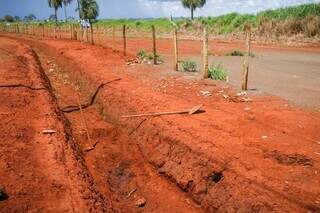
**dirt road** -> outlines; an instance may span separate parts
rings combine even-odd
[[[39,40],[20,38],[17,40],[32,47],[39,56],[42,65],[52,83],[60,107],[77,103],[77,92],[84,101],[101,82],[106,82],[118,78],[122,80],[108,85],[101,91],[94,106],[76,114],[67,115],[76,143],[83,150],[98,141],[96,148],[90,152],[82,152],[86,166],[103,200],[110,200],[110,208],[117,211],[174,212],[217,211],[233,212],[237,211],[244,212],[252,211],[263,212],[287,212],[320,211],[320,180],[319,175],[320,163],[320,117],[319,113],[297,108],[278,98],[254,94],[246,95],[237,95],[235,90],[229,86],[208,80],[200,81],[189,75],[169,71],[166,65],[155,66],[145,65],[127,66],[123,57],[107,48],[92,46],[70,41]],[[206,112],[192,116],[180,115],[135,119],[120,119],[121,115],[149,112],[187,109],[202,103]],[[146,198],[146,205],[140,209],[135,206],[138,198]],[[211,95],[205,96],[199,91],[208,91]]]
[[[320,49],[319,45],[315,46],[299,47],[280,47],[268,45],[263,45],[254,43],[252,50],[256,57],[252,58],[250,62],[250,68],[249,87],[260,92],[265,92],[285,99],[297,105],[317,110],[320,110]],[[230,84],[240,90],[242,78],[241,74],[242,70],[243,57],[225,57],[224,54],[235,50],[240,50],[245,51],[244,42],[236,41],[226,42],[211,40],[209,44],[209,52],[211,55],[209,61],[210,65],[220,63],[229,71]],[[201,41],[183,40],[179,42],[179,52],[181,59],[192,59],[198,62],[198,69],[201,69],[201,65],[202,61],[201,57],[202,45]],[[157,46],[160,55],[165,58],[169,65],[167,69],[172,69],[172,41],[163,39],[158,41]],[[137,53],[141,48],[151,52],[152,43],[151,40],[141,39],[128,39],[128,51],[133,55]],[[118,50],[122,50],[122,43],[119,39],[114,47]],[[103,44],[110,44],[113,40],[103,40]],[[213,55],[220,55],[215,57]]]

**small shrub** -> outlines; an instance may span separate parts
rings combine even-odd
[[[188,60],[184,60],[182,61],[181,62],[182,68],[184,72],[196,72],[197,70],[197,63],[194,61]]]
[[[244,56],[245,55],[242,51],[238,50],[235,50],[231,52],[225,54],[225,56]]]
[[[141,59],[145,59],[146,58],[148,54],[147,53],[144,49],[142,49],[138,51],[137,56],[138,57]]]
[[[209,72],[209,78],[216,80],[221,80],[225,81],[227,79],[227,75],[228,73],[227,69],[223,67],[221,63],[217,63],[219,64],[215,64],[211,66],[210,65]]]
[[[140,21],[136,21],[135,24],[136,27],[140,26],[142,23]]]
[[[239,50],[235,50],[230,52],[229,52],[224,55],[227,56],[241,56],[241,57],[245,56],[245,53]],[[255,57],[255,54],[254,53],[250,53],[250,57]]]
[[[142,60],[146,59],[146,60],[150,61],[154,59],[153,54],[149,53],[143,49],[142,49],[138,51],[137,56],[138,58]],[[160,56],[160,55],[157,54],[156,56],[158,64],[159,63],[163,63],[163,61]]]

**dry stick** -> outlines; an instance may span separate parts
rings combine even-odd
[[[144,119],[139,123],[137,127],[130,132],[129,135],[130,136],[141,127],[142,124],[147,121],[147,118]]]
[[[19,84],[10,84],[6,85],[0,85],[0,88],[17,88],[22,87],[32,90],[44,90],[47,88],[41,88],[43,87],[37,88],[35,88],[27,85]]]
[[[205,26],[203,29],[203,78],[205,79],[209,77],[208,66],[208,36],[207,29]]]
[[[141,114],[133,115],[121,116],[121,118],[132,118],[141,117],[158,116],[165,115],[182,114],[187,114],[191,115],[201,111],[201,107],[202,109],[203,105],[198,105],[189,110],[178,111],[164,112],[151,113]]]
[[[81,103],[81,108],[84,109],[85,109],[93,105],[95,101],[96,97],[101,89],[106,85],[111,83],[117,81],[121,80],[121,78],[118,78],[105,83],[100,84],[99,86],[93,94],[90,99],[89,102],[82,104]],[[64,107],[61,111],[65,113],[69,113],[81,110],[79,106],[66,106],[68,107]]]
[[[157,58],[156,43],[156,33],[154,25],[152,25],[152,31],[153,45],[153,60],[155,66],[157,63]]]
[[[246,27],[245,25],[246,41],[246,52],[244,61],[243,66],[243,79],[242,90],[247,90],[248,88],[248,83],[249,65],[249,61],[251,46],[251,26],[247,25]]]
[[[123,25],[123,48],[124,56],[126,56],[126,44],[127,46],[126,41],[126,25]]]
[[[178,71],[178,34],[177,29],[178,28],[174,27],[173,38],[174,46],[173,44],[174,48],[174,70],[177,71]]]

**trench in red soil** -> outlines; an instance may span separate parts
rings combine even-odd
[[[163,177],[159,176],[154,167],[145,160],[135,140],[129,137],[134,132],[129,132],[116,125],[111,123],[104,112],[104,107],[98,100],[95,105],[87,109],[67,114],[65,115],[71,123],[72,132],[75,139],[79,144],[82,150],[88,168],[93,177],[98,189],[111,204],[113,210],[127,212],[139,212],[143,211],[150,212],[202,212],[201,207],[191,199],[174,184],[168,181]],[[93,88],[81,78],[75,76],[69,71],[58,65],[53,58],[47,56],[38,50],[37,52],[40,57],[42,65],[46,71],[52,85],[60,107],[71,105],[78,105],[87,101],[87,97],[92,95],[90,92]],[[146,203],[141,207],[137,206],[139,202]]]
[[[271,104],[256,101],[250,106],[256,109],[270,110],[270,116],[255,111],[247,117],[243,115],[243,105],[230,103],[215,97],[213,103],[204,102],[212,108],[203,117],[199,115],[192,118],[173,116],[174,120],[162,118],[152,118],[143,123],[141,127],[133,132],[144,120],[119,121],[119,114],[129,110],[135,112],[149,106],[142,98],[127,94],[128,88],[136,86],[129,78],[106,87],[95,105],[84,111],[83,115],[79,112],[67,115],[72,124],[74,135],[84,149],[97,142],[96,148],[88,153],[84,153],[88,167],[104,197],[110,197],[115,209],[130,211],[175,211],[202,211],[195,203],[199,204],[207,211],[223,210],[228,211],[277,211],[318,210],[317,196],[318,192],[317,177],[318,162],[315,154],[309,154],[317,149],[315,143],[305,138],[310,135],[317,137],[315,129],[319,125],[317,116],[294,109],[274,108],[273,103],[278,107],[284,103],[270,98]],[[77,104],[75,87],[80,90],[82,101],[98,86],[97,81],[89,77],[87,73],[73,63],[69,67],[70,59],[64,58],[63,51],[44,49],[47,47],[37,42],[28,42],[36,47],[56,91],[60,106]],[[280,134],[279,139],[275,139],[275,143],[256,143],[255,134],[266,130],[271,134]],[[294,124],[297,116],[302,119],[303,125],[311,127],[300,131],[301,135],[294,134]],[[289,116],[289,121],[275,128],[268,120],[274,116],[276,121],[283,122],[283,113]],[[86,50],[106,54],[113,58],[111,51],[95,47],[88,46]],[[147,204],[143,209],[135,208],[135,202],[142,197],[146,198]],[[252,128],[252,132],[240,126],[234,127],[234,125],[245,124]],[[154,94],[144,88],[144,98]],[[161,93],[161,97],[155,97],[156,101],[169,97]],[[285,179],[293,183],[291,187],[283,183]],[[307,155],[285,154],[298,151]],[[137,107],[130,104],[131,100],[142,105]],[[179,98],[173,104],[184,105]],[[57,63],[53,62],[46,54],[56,58]],[[215,124],[208,122],[212,117],[216,118]],[[87,136],[85,128],[88,128],[91,140]],[[121,71],[117,75],[128,77]],[[107,77],[115,76],[112,71]],[[174,90],[181,95],[182,90]],[[192,96],[197,102],[201,99]],[[234,112],[235,116],[231,115],[228,111]],[[71,43],[79,49],[84,49]],[[188,124],[190,118],[193,124]],[[307,183],[304,179],[311,179]],[[210,143],[211,138],[215,143]]]

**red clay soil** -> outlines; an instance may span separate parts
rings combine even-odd
[[[101,212],[107,209],[108,202],[102,199],[99,193],[95,191],[93,183],[82,158],[77,152],[77,146],[70,137],[70,132],[67,127],[65,118],[61,114],[51,93],[49,84],[40,66],[35,53],[28,47],[12,40],[0,38],[0,60],[1,64],[0,73],[0,138],[0,187],[4,189],[9,199],[0,201],[0,212],[73,212],[79,208],[86,212]],[[46,129],[57,131],[51,135],[46,135],[41,132]],[[16,87],[3,87],[7,85],[20,85]]]
[[[82,111],[66,114],[67,119],[69,120],[73,135],[83,152],[82,153],[99,192],[111,202],[112,206],[112,211],[121,212],[202,212],[201,208],[190,199],[173,184],[164,178],[159,176],[149,163],[145,161],[136,143],[132,142],[128,135],[115,125],[104,120],[102,110],[98,105]],[[52,85],[55,95],[58,99],[59,106],[77,105],[78,102],[85,102],[87,97],[91,96],[91,91],[88,90],[87,83],[77,76],[73,76],[70,72],[57,64],[55,58],[47,55],[36,49],[39,54],[40,61]],[[138,208],[136,204],[140,199],[146,199],[146,204],[142,207]]]
[[[96,104],[105,120],[121,129],[125,141],[136,144],[146,160],[154,166],[153,170],[177,185],[190,198],[208,212],[249,212],[291,212],[320,211],[320,163],[320,117],[319,113],[297,108],[277,98],[264,96],[248,95],[252,101],[243,101],[243,96],[237,96],[234,90],[228,86],[209,80],[197,80],[192,76],[167,70],[166,65],[156,66],[140,65],[126,66],[124,58],[110,49],[82,44],[71,41],[58,41],[46,40],[40,41],[20,39],[40,52],[55,59],[58,65],[86,83],[86,90],[93,91],[100,83],[121,77],[121,81],[112,83],[103,89]],[[121,115],[149,112],[189,109],[198,104],[203,104],[206,112],[194,115],[177,115],[147,118],[122,119]],[[108,185],[117,188],[117,181],[112,181],[113,174],[123,174],[127,162],[122,163],[119,170],[111,164],[101,161],[94,163],[94,159],[87,159],[88,168],[99,165],[98,170],[105,168],[113,168],[106,177],[111,179]],[[213,96],[202,96],[199,91],[210,91]],[[110,147],[105,147],[106,150],[99,150],[97,155],[102,155]],[[105,181],[105,179],[98,179],[99,175],[94,175],[96,181]],[[90,130],[91,135],[102,134]],[[153,180],[145,179],[147,183]],[[117,153],[113,156],[120,158]],[[97,125],[93,122],[90,126]],[[135,161],[134,157],[129,161]]]

